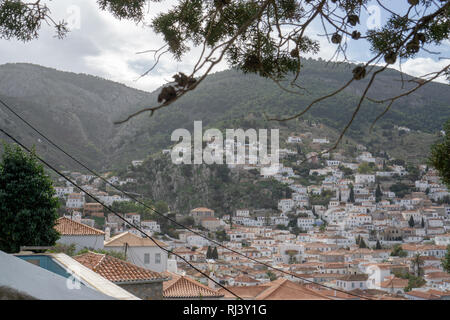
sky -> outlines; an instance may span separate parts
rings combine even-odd
[[[25,43],[13,40],[0,40],[0,64],[26,62],[71,72],[91,74],[146,91],[153,91],[166,82],[177,72],[183,72],[190,74],[200,52],[200,48],[195,48],[181,61],[176,61],[169,55],[163,56],[156,68],[146,77],[139,77],[154,64],[153,53],[139,54],[139,52],[160,48],[163,43],[161,36],[154,33],[151,28],[145,25],[155,15],[162,10],[166,10],[174,4],[176,0],[166,0],[161,3],[148,2],[148,14],[144,23],[138,25],[130,21],[118,20],[107,12],[101,11],[94,0],[77,0],[49,1],[42,1],[47,3],[55,20],[64,20],[69,23],[70,31],[66,37],[61,40],[55,37],[55,32],[53,28],[44,24],[38,39]],[[448,64],[448,60],[439,60],[436,56],[421,52],[416,58],[403,62],[402,71],[415,76],[420,76],[439,69]],[[333,55],[336,47],[328,42],[327,38],[319,35],[324,33],[320,21],[314,21],[308,36],[320,41],[321,47],[320,53],[311,57],[329,59]],[[374,4],[368,7],[372,15],[362,14],[359,29],[362,33],[369,27],[383,22],[389,15]],[[366,61],[371,55],[366,41],[354,41],[350,39],[348,57],[353,62]],[[438,50],[450,58],[450,42],[446,41]],[[391,8],[403,10],[404,6],[400,5],[401,1],[387,1]],[[227,64],[222,61],[213,71],[227,70]]]

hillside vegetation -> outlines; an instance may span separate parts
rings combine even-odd
[[[192,132],[194,120],[202,120],[204,127],[231,128],[280,128],[283,135],[304,130],[303,121],[277,122],[267,122],[263,116],[264,112],[271,116],[283,116],[297,113],[314,99],[339,87],[348,77],[353,66],[344,64],[338,65],[312,60],[304,61],[302,83],[307,89],[303,95],[288,94],[272,82],[253,75],[245,75],[231,70],[213,74],[196,90],[188,94],[173,105],[159,111],[151,118],[147,115],[142,115],[126,124],[118,126],[112,123],[143,107],[155,105],[157,93],[149,93],[129,88],[119,84],[92,76],[64,72],[29,64],[8,64],[0,66],[0,97],[10,104],[22,115],[68,151],[96,169],[123,168],[130,160],[143,158],[171,145],[170,135],[176,128],[186,128]],[[411,155],[418,159],[424,159],[427,155],[430,143],[434,141],[445,120],[450,118],[450,92],[447,85],[433,83],[398,101],[379,123],[374,132],[367,133],[372,122],[385,106],[366,101],[346,137],[352,141],[368,144],[376,150],[381,149],[403,157]],[[321,132],[333,140],[350,118],[365,81],[360,81],[337,96],[315,105],[305,117],[322,123]],[[38,152],[52,163],[73,170],[75,165],[56,152],[11,114],[0,108],[0,124],[29,145],[35,144]],[[399,71],[389,70],[381,74],[369,93],[370,97],[379,99],[396,95],[403,90]],[[409,135],[400,137],[393,129],[393,125],[405,126],[415,131]],[[412,86],[411,82],[405,82],[404,90]]]

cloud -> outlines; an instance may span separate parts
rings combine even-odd
[[[97,3],[91,0],[74,0],[70,1],[46,1],[52,12],[52,16],[57,20],[67,20],[73,28],[64,40],[55,39],[55,32],[53,28],[44,24],[39,39],[26,43],[15,41],[0,40],[0,63],[17,62],[24,62],[33,63],[66,71],[91,74],[122,83],[132,87],[152,92],[167,81],[177,72],[191,73],[201,52],[201,48],[193,48],[191,52],[184,56],[182,61],[177,61],[169,54],[163,56],[154,70],[147,76],[135,81],[156,62],[152,53],[136,54],[142,51],[160,48],[163,44],[161,36],[154,33],[148,25],[149,20],[161,11],[174,4],[175,0],[166,1],[159,3],[149,2],[149,17],[146,25],[141,24],[137,25],[133,22],[114,18],[110,13],[99,10]],[[449,61],[445,60],[438,61],[428,57],[421,57],[406,61],[402,66],[404,72],[416,76],[425,74],[444,66]],[[336,45],[329,43],[328,38],[318,35],[324,33],[321,24],[317,20],[307,35],[320,42],[321,50],[318,55],[307,55],[307,57],[330,59],[335,53]],[[349,41],[348,57],[351,62],[366,61],[370,55],[367,46],[363,41]],[[219,71],[227,68],[227,62],[223,61],[212,71]],[[448,41],[443,46],[448,53],[449,45]]]
[[[434,60],[431,58],[426,58],[420,57],[422,58],[416,58],[410,59],[403,63],[401,68],[403,72],[410,75],[419,77],[435,72],[442,70],[445,67],[450,64],[450,60],[445,59],[439,60]],[[438,81],[446,83],[446,79],[442,76]],[[396,69],[400,69],[398,65]]]

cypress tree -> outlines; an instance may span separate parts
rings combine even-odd
[[[375,194],[376,201],[377,203],[381,201],[382,196],[382,192],[379,184],[378,183]]]
[[[379,240],[377,240],[376,246],[376,250],[378,250],[382,249],[381,244]]]
[[[413,217],[411,216],[409,220],[409,225],[411,228],[414,227],[415,223]]]
[[[212,259],[217,260],[218,258],[218,254],[217,247],[214,247],[213,251],[212,249],[211,257]]]
[[[355,203],[355,198],[353,185],[352,187],[351,185],[350,190],[349,200],[351,203]]]

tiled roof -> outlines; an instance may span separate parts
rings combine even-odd
[[[240,275],[242,276],[239,276],[234,279],[236,281],[234,282],[247,283],[256,283],[260,282],[250,277],[245,275]]]
[[[368,275],[366,274],[348,274],[339,279],[342,281],[366,281],[368,279]]]
[[[193,212],[212,212],[214,211],[208,208],[202,207],[198,208],[196,208],[190,211]]]
[[[102,231],[91,227],[81,223],[77,222],[65,217],[57,219],[57,223],[54,228],[62,235],[75,235],[79,236],[88,235],[102,235],[106,234]]]
[[[414,296],[412,297],[420,298],[428,300],[433,300],[440,299],[440,296],[427,292],[417,290],[413,290],[406,293],[409,296]]]
[[[439,279],[443,278],[444,279],[448,279],[450,278],[450,274],[446,272],[431,272],[426,275],[427,280],[428,279]]]
[[[408,284],[408,279],[403,279],[393,276],[381,282],[380,286],[383,288],[405,288]]]
[[[92,252],[91,252],[73,257],[75,260],[112,282],[125,282],[148,281],[163,281],[168,278],[162,274],[135,265],[117,258],[104,254],[100,254]]]
[[[154,241],[149,238],[143,238],[127,232],[119,234],[113,237],[107,242],[103,245],[106,247],[120,247],[126,245],[133,247],[155,247],[156,245]],[[166,243],[159,241],[155,239],[156,243],[163,247],[167,247]]]
[[[181,276],[171,273],[169,273],[172,278],[173,279],[163,283],[163,297],[166,298],[219,298],[224,296],[216,291],[200,283],[185,276]]]
[[[330,298],[307,288],[303,285],[295,283],[286,279],[280,278],[280,279],[267,283],[256,286],[238,287],[226,287],[239,296],[257,300],[332,300]],[[233,296],[222,288],[219,292],[224,293],[226,298],[230,298]]]

